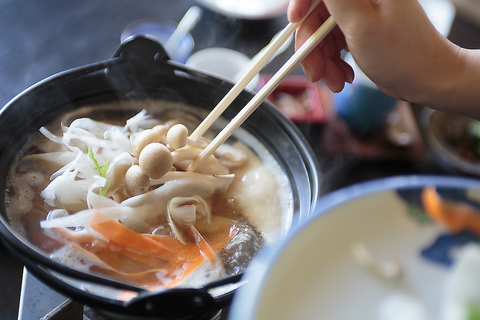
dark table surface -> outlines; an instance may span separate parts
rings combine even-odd
[[[23,90],[35,83],[57,72],[110,58],[120,42],[121,31],[131,22],[144,18],[166,19],[178,22],[186,11],[196,2],[192,0],[118,0],[114,1],[98,0],[69,1],[47,0],[40,1],[30,0],[0,0],[0,84],[0,106],[4,105]],[[301,124],[300,128],[307,138],[318,158],[324,181],[323,192],[327,193],[338,188],[357,182],[392,175],[414,173],[433,173],[452,174],[433,162],[427,151],[422,161],[390,160],[363,160],[351,155],[324,156],[322,148],[321,139],[324,129],[322,125]],[[195,50],[216,46],[233,48],[251,57],[270,41],[271,37],[287,23],[286,17],[264,20],[239,20],[205,10],[202,19],[191,33],[195,41]],[[0,319],[8,320],[17,318],[22,272],[22,265],[10,255],[0,243]],[[451,40],[465,47],[480,47],[480,32],[474,24],[457,16],[454,22],[450,36]],[[292,47],[276,59],[264,72],[268,73],[273,72],[293,51]],[[301,75],[300,69],[293,72]]]

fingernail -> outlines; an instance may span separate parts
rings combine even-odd
[[[346,76],[346,82],[350,84],[352,84],[354,79],[354,75],[350,73],[347,73]]]

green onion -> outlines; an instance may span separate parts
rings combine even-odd
[[[109,166],[110,168],[111,163],[106,163],[100,166],[97,160],[96,159],[91,146],[89,147],[88,148],[88,154],[91,159],[95,165],[95,166],[100,177],[107,178],[107,173]],[[100,195],[106,195],[107,192],[111,182],[105,187],[100,187]]]

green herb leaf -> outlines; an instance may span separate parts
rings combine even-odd
[[[88,148],[88,154],[90,158],[93,162],[95,166],[100,177],[107,178],[107,172],[111,164],[111,161],[110,163],[106,163],[102,165],[99,165],[98,161],[96,159],[91,146],[89,147]],[[111,183],[111,180],[108,185],[105,187],[100,187],[100,195],[106,195]]]

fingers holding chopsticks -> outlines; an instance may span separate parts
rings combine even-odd
[[[341,50],[346,49],[346,43],[342,32],[336,27],[325,38],[301,63],[303,69],[307,77],[313,82],[321,80],[334,92],[338,92],[343,89],[345,82],[352,83],[354,75],[352,68],[340,58]],[[326,21],[330,15],[323,1],[317,7],[300,26],[297,30],[296,35],[296,50]],[[291,0],[289,8],[289,19],[293,22],[303,18],[311,4],[311,0]]]

